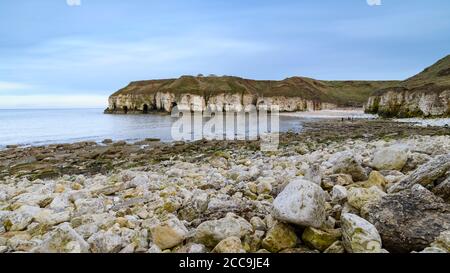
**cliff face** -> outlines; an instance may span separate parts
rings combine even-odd
[[[207,108],[213,111],[219,111],[221,112],[249,110],[253,106],[260,110],[269,109],[273,105],[278,105],[281,112],[308,111],[312,111],[338,108],[337,104],[308,100],[300,98],[276,97],[258,97],[247,94],[222,94],[211,97],[207,100],[202,96],[189,93],[178,95],[171,93],[162,93],[158,92],[154,96],[142,95],[121,95],[110,97],[107,113],[132,113],[136,114],[141,113],[147,113],[153,111],[159,111],[170,112],[175,105],[180,111],[205,111]]]
[[[259,81],[244,79],[236,77],[200,77],[184,76],[178,79],[143,81],[133,83],[113,94],[109,99],[109,106],[105,113],[147,113],[151,111],[159,111],[170,112],[175,105],[181,110],[194,111],[203,111],[208,108],[215,111],[236,111],[245,110],[253,106],[259,109],[266,109],[273,105],[278,105],[281,112],[306,111],[312,111],[326,109],[334,109],[340,107],[362,107],[372,90],[395,85],[397,82],[341,81],[320,81],[312,79],[296,77],[286,79],[282,81]]]
[[[365,109],[367,113],[371,113],[378,114],[385,117],[446,117],[450,116],[450,56],[448,56],[432,66],[426,69],[421,73],[402,82],[399,87],[384,89],[374,93],[368,100]]]
[[[365,108],[367,113],[371,113],[378,114],[385,117],[397,117],[401,118],[414,117],[445,117],[450,116],[450,88],[433,89],[434,87],[427,87],[432,89],[430,90],[426,87],[413,90],[405,88],[399,91],[394,89],[385,91],[380,95],[370,97]]]

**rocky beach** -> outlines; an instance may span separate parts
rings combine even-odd
[[[333,121],[307,121],[301,133],[282,133],[278,152],[260,152],[259,141],[208,141],[163,143],[153,138],[134,143],[106,141],[102,143],[88,142],[31,147],[10,146],[0,152],[0,253],[28,252],[39,253],[324,253],[449,253],[450,246],[450,128],[417,125],[380,120]]]

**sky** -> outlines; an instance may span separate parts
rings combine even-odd
[[[132,81],[202,74],[231,75],[248,78],[280,80],[292,76],[304,76],[327,80],[395,80],[408,78],[450,53],[450,0],[272,0],[79,0],[0,0],[0,108],[55,108],[78,107],[106,107],[108,96]]]

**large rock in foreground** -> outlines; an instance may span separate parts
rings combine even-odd
[[[410,190],[406,190],[399,193],[388,195],[382,198],[380,202],[370,204],[363,213],[365,218],[374,225],[380,233],[383,241],[384,247],[391,252],[398,252],[402,253],[416,251],[420,251],[431,244],[440,233],[450,228],[450,205],[443,202],[443,200],[437,197],[420,185],[415,185]]]
[[[298,179],[291,182],[276,198],[273,203],[274,210],[273,208],[274,217],[279,220],[290,223],[302,226],[320,228],[326,220],[325,202],[325,192],[315,183],[302,179]]]

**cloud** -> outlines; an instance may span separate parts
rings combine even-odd
[[[96,40],[83,38],[67,37],[49,41],[30,48],[24,51],[22,55],[0,66],[3,69],[7,69],[11,63],[18,69],[26,68],[31,69],[50,70],[69,69],[100,67],[107,68],[108,65],[118,65],[131,62],[135,64],[144,63],[150,65],[163,64],[169,62],[173,63],[191,58],[201,58],[213,56],[219,56],[226,52],[233,52],[236,54],[254,54],[269,50],[268,46],[259,43],[237,39],[218,37],[208,37],[201,34],[196,34],[191,36],[177,37],[162,37],[130,42],[103,40]]]

